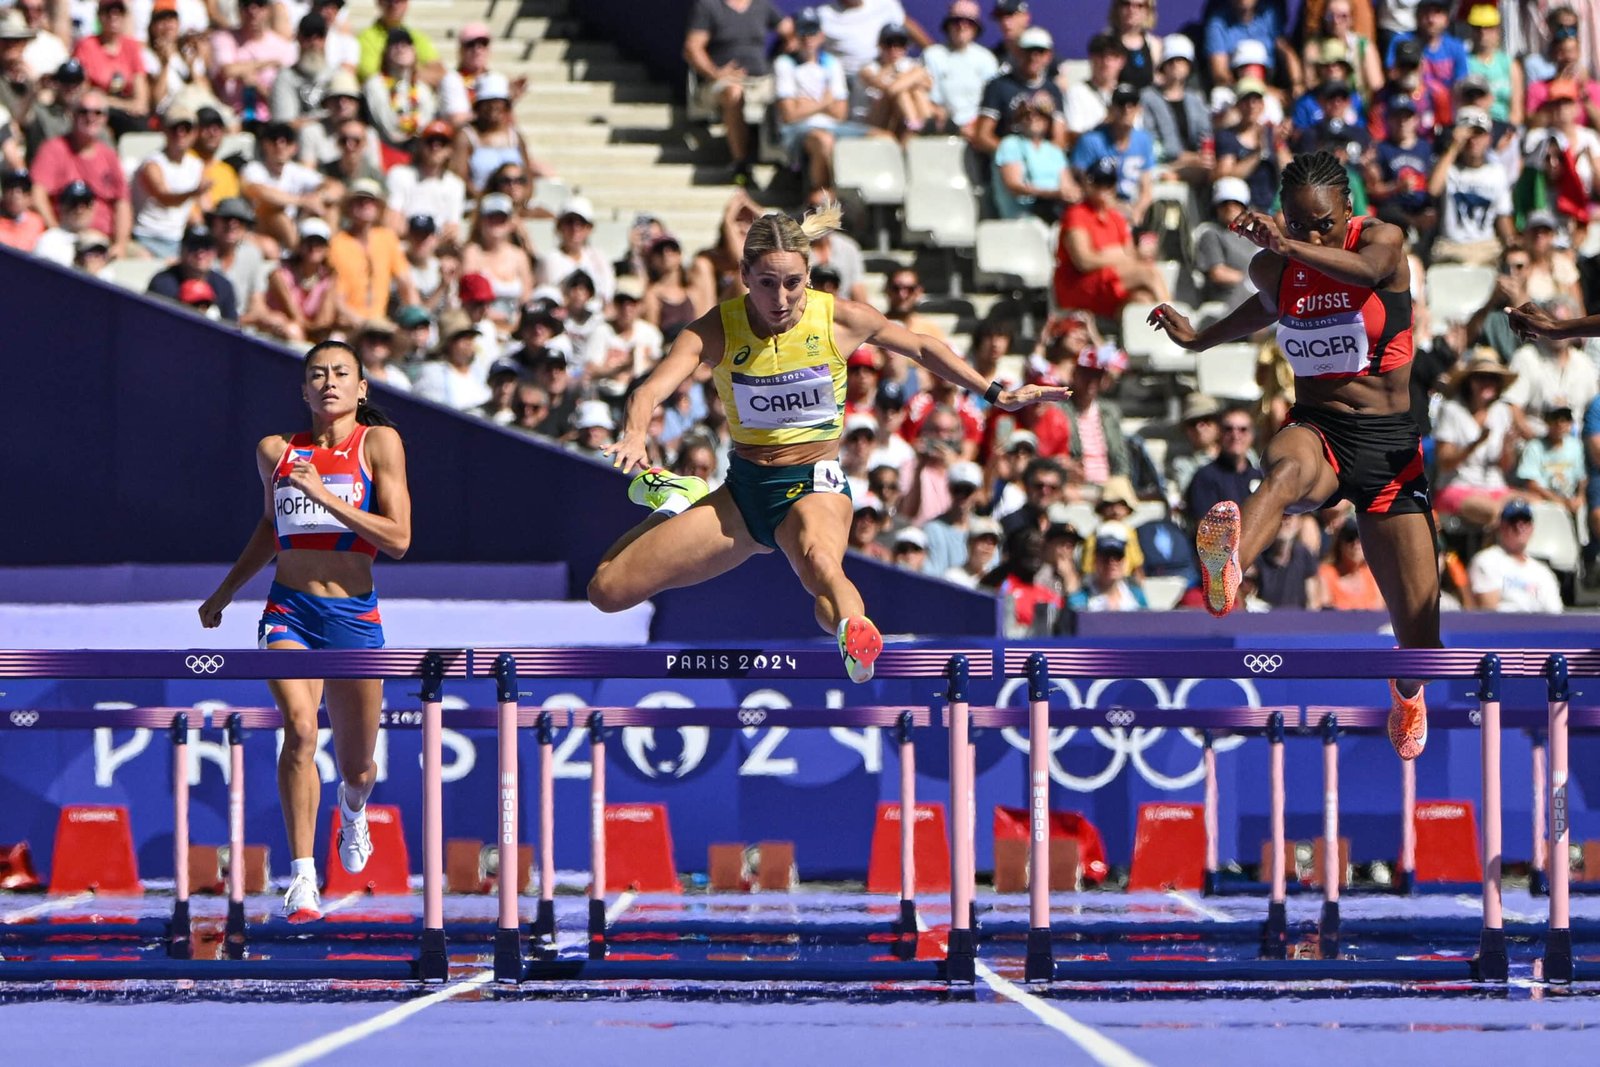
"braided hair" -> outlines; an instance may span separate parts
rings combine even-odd
[[[1325,187],[1338,189],[1347,200],[1351,194],[1349,176],[1344,164],[1333,154],[1325,150],[1306,154],[1297,155],[1283,171],[1281,178],[1281,192],[1285,195],[1298,188],[1307,187]]]

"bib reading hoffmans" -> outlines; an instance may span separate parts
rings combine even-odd
[[[372,511],[372,480],[365,463],[364,440],[368,427],[360,424],[349,437],[332,449],[316,446],[306,433],[294,435],[274,471],[272,482],[275,533],[279,549],[309,549],[359,552],[375,558],[376,548],[353,532],[334,515],[291,483],[289,475],[297,461],[307,461],[315,466],[325,486],[342,501],[364,511]]]
[[[723,302],[719,307],[725,339],[723,359],[713,371],[713,380],[729,417],[731,435],[736,444],[777,445],[837,439],[841,435],[847,364],[833,343],[833,295],[808,289],[805,309],[795,327],[771,338],[758,337],[749,323],[743,296]]]
[[[1390,292],[1340,282],[1298,261],[1287,260],[1279,286],[1277,340],[1296,377],[1346,377],[1381,374],[1407,364],[1412,358],[1412,300],[1409,292]],[[1351,217],[1343,248],[1355,251],[1365,218]]]

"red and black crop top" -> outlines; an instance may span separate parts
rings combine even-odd
[[[273,472],[272,485],[274,524],[278,548],[361,552],[370,557],[376,557],[377,548],[353,532],[324,507],[312,500],[290,482],[289,475],[296,462],[307,461],[316,467],[326,488],[341,500],[363,511],[372,511],[372,479],[365,463],[364,438],[369,427],[359,424],[354,432],[336,447],[326,448],[315,445],[307,433],[294,434]]]
[[[1407,364],[1413,358],[1412,303],[1410,292],[1390,292],[1338,281],[1301,262],[1286,260],[1277,293],[1279,314],[1277,342],[1297,377],[1335,378],[1382,374]],[[1354,252],[1367,217],[1359,216],[1350,219],[1343,248]]]

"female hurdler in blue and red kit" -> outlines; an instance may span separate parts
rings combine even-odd
[[[303,391],[311,416],[311,431],[267,436],[256,447],[256,463],[265,488],[265,511],[234,567],[199,611],[202,625],[215,628],[237,591],[276,556],[275,576],[259,626],[258,644],[265,649],[358,649],[383,647],[383,633],[374,590],[372,563],[379,549],[394,559],[403,556],[411,540],[411,507],[401,438],[385,416],[368,403],[368,384],[353,348],[332,340],[313,347],[307,355]],[[283,911],[292,922],[322,917],[313,855],[320,784],[315,764],[318,708],[325,694],[338,768],[341,821],[338,848],[341,864],[353,873],[364,868],[373,852],[364,809],[376,779],[374,756],[383,688],[378,679],[289,679],[269,682],[285,724],[277,777],[293,863]]]
[[[1270,217],[1246,210],[1230,227],[1260,247],[1248,270],[1259,292],[1222,319],[1199,331],[1167,304],[1153,310],[1149,321],[1186,349],[1198,352],[1276,326],[1278,343],[1296,376],[1296,405],[1263,456],[1264,480],[1245,502],[1220,501],[1196,526],[1208,610],[1219,616],[1231,611],[1241,575],[1273,539],[1283,515],[1327,507],[1343,498],[1354,503],[1365,553],[1385,600],[1400,648],[1440,647],[1439,592],[1435,533],[1418,427],[1408,412],[1412,352],[1410,274],[1403,230],[1376,218],[1352,217],[1348,179],[1343,163],[1326,151],[1297,157],[1283,172],[1281,187],[1283,229]],[[1428,729],[1421,679],[1392,679],[1388,735],[1402,759],[1414,759],[1425,747]]]

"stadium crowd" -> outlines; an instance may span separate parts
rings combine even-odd
[[[1306,0],[1293,19],[1284,0],[1211,0],[1200,23],[1160,35],[1155,0],[1111,0],[1084,56],[1062,56],[1023,0],[953,0],[939,27],[918,26],[896,0],[839,0],[785,13],[770,0],[696,0],[684,38],[696,103],[719,116],[727,135],[730,201],[711,245],[693,248],[639,204],[627,254],[614,262],[591,244],[597,212],[581,195],[548,206],[533,191],[551,172],[514,122],[515,101],[539,88],[495,69],[493,33],[481,22],[461,26],[452,56],[407,21],[410,0],[381,0],[372,25],[351,25],[341,0],[21,0],[0,9],[0,243],[103,277],[123,261],[154,260],[148,291],[287,345],[346,337],[375,381],[593,455],[612,441],[624,399],[689,321],[741,291],[737,264],[749,224],[771,206],[795,210],[833,197],[833,146],[849,138],[962,137],[987,218],[1034,218],[1056,244],[1056,272],[1042,328],[1007,302],[950,342],[984,374],[1070,384],[1076,393],[1064,407],[1001,413],[869,347],[850,354],[842,458],[856,504],[851,547],[884,561],[1004,595],[1014,633],[1070,629],[1075,612],[1199,604],[1189,522],[1221,498],[1243,499],[1261,474],[1255,460],[1293,402],[1293,380],[1269,333],[1258,338],[1260,402],[1227,405],[1184,387],[1175,422],[1125,419],[1117,397],[1142,374],[1123,352],[1122,309],[1140,302],[1189,299],[1201,323],[1248,297],[1251,244],[1226,225],[1244,208],[1273,212],[1279,172],[1295,153],[1327,148],[1347,164],[1355,209],[1407,228],[1415,261],[1413,411],[1424,427],[1449,607],[1558,612],[1585,584],[1528,554],[1537,519],[1585,546],[1578,572],[1600,576],[1600,349],[1574,341],[1519,342],[1501,308],[1534,300],[1560,320],[1600,307],[1600,269],[1589,227],[1600,155],[1594,0],[1575,7],[1525,0]],[[1372,609],[1382,606],[1347,507],[1286,520],[1276,542],[1244,578],[1250,608]],[[655,462],[718,482],[730,449],[727,420],[706,374],[680,388],[651,428]],[[867,254],[839,232],[813,249],[813,286],[868,300]],[[882,310],[911,329],[933,333],[923,270],[891,267]],[[1483,270],[1488,296],[1468,307],[1427,290],[1452,267]],[[765,190],[755,182],[764,137],[784,161]],[[553,219],[555,239],[537,248],[528,220]]]

